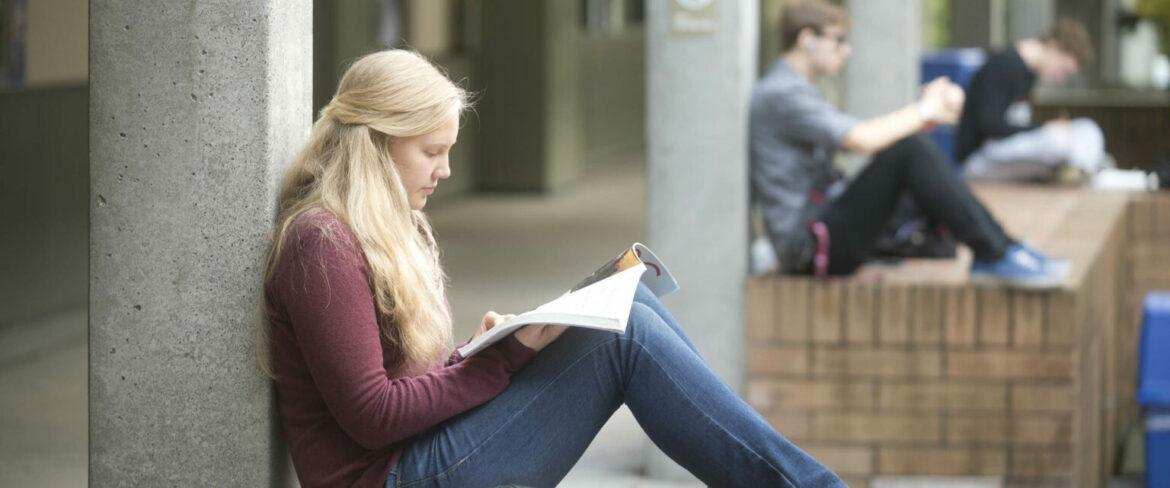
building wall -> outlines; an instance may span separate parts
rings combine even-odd
[[[0,239],[0,326],[27,319],[69,307],[85,306],[88,287],[88,224],[87,201],[89,193],[88,174],[87,85],[64,86],[0,93],[0,145],[3,149],[4,177],[0,178],[0,219],[7,226]]]
[[[88,3],[83,0],[36,0],[28,2],[26,88],[0,93],[0,146],[3,150],[4,177],[0,178],[0,217],[8,226],[0,241],[0,326],[29,319],[66,308],[85,306],[87,289],[88,215],[86,209],[88,194],[88,141],[87,122],[88,100]]]
[[[607,164],[615,158],[645,152],[645,37],[641,27],[633,27],[612,35],[583,35],[579,43],[582,55],[581,84],[582,109],[584,120],[584,152],[585,164]]]
[[[84,0],[32,0],[28,2],[27,75],[26,83],[30,86],[84,83],[88,77],[88,2]]]
[[[29,3],[29,90],[0,93],[0,143],[11,171],[0,182],[0,213],[16,226],[0,242],[0,325],[74,306],[84,306],[87,292],[88,194],[87,85],[87,3],[74,0],[40,0]],[[645,150],[645,38],[640,28],[634,26],[616,34],[587,35],[574,28],[563,37],[579,55],[578,86],[559,95],[580,100],[578,128],[584,164],[601,164]],[[373,49],[374,23],[352,19],[373,19],[371,6],[363,10],[351,4],[344,13],[324,10],[318,1],[317,29],[328,35],[318,36],[315,55],[325,60],[316,66],[315,109],[328,102],[345,62]],[[437,200],[474,190],[480,154],[480,114],[472,110],[464,120],[459,142],[451,155],[453,177],[441,186]],[[433,58],[455,80],[481,98],[490,95],[482,90],[479,53],[438,54]],[[430,36],[417,47],[441,46],[443,37]],[[432,16],[449,16],[450,12],[439,8]]]
[[[1134,425],[1133,388],[1136,325],[1122,309],[1128,291],[1167,282],[1168,267],[1152,265],[1166,252],[1153,251],[1167,234],[1158,217],[1170,209],[1168,203],[1119,193],[987,186],[976,190],[1009,232],[1034,242],[1043,236],[1045,250],[1071,260],[1075,271],[1061,288],[1042,292],[970,284],[964,262],[912,263],[882,270],[882,280],[763,276],[750,279],[747,288],[746,400],[783,434],[858,488],[872,486],[874,476],[985,476],[1005,479],[1005,486],[1099,487],[1114,461],[1118,433]],[[1142,244],[1128,242],[1127,228]]]
[[[440,186],[434,202],[440,204],[447,196],[477,190],[547,190],[570,186],[592,161],[604,162],[645,150],[645,44],[641,27],[635,24],[613,31],[586,33],[580,24],[578,4],[485,4],[475,1],[413,1],[403,2],[403,28],[406,46],[425,54],[444,69],[455,82],[470,90],[476,103],[463,122],[459,142],[451,154],[452,178]],[[339,3],[315,0],[314,106],[318,109],[328,102],[347,63],[359,56],[382,47],[386,40],[378,39],[381,10],[379,2],[368,0]],[[491,72],[484,72],[482,66],[495,66]]]

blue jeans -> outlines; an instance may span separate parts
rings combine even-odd
[[[571,327],[512,378],[509,388],[487,403],[459,415],[415,437],[387,478],[386,487],[492,487],[507,483],[536,487],[555,486],[571,469],[604,424],[624,401],[642,428],[666,454],[708,485],[726,487],[846,487],[837,476],[784,438],[712,372],[663,305],[647,288],[639,285],[625,335]]]

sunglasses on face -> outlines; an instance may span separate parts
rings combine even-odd
[[[814,29],[814,31],[818,37],[826,38],[831,39],[836,43],[836,46],[841,47],[850,44],[846,36],[842,34],[840,35],[832,35],[826,34],[823,30]]]

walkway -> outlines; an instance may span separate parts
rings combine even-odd
[[[436,202],[429,208],[451,280],[450,299],[456,319],[456,337],[461,339],[471,335],[484,311],[521,312],[555,296],[633,241],[643,239],[645,226],[645,182],[643,165],[636,161],[626,166],[602,167],[586,177],[584,183],[555,196],[471,196]],[[0,393],[0,416],[0,486],[85,486],[87,477],[87,360],[85,311],[79,308],[60,312],[43,319],[0,327]],[[671,488],[702,486],[698,483],[656,483],[642,478],[649,441],[624,407],[606,426],[562,487]]]

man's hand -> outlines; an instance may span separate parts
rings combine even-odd
[[[1071,123],[1070,119],[1063,117],[1052,119],[1042,124],[1046,128],[1053,128],[1061,130],[1071,130]]]
[[[965,99],[965,94],[961,88],[945,77],[940,77],[933,80],[922,87],[918,103],[924,105],[924,111],[930,114],[930,122],[946,125],[954,125],[958,122]]]
[[[497,325],[498,324],[503,323],[515,317],[515,314],[499,314],[493,311],[488,311],[483,318],[479,327],[471,339],[473,339],[481,335]]]
[[[962,88],[943,76],[923,85],[917,101],[886,114],[861,121],[846,133],[841,145],[847,150],[863,154],[874,154],[888,147],[897,141],[920,131],[929,123],[952,125],[958,122],[965,98]]]

